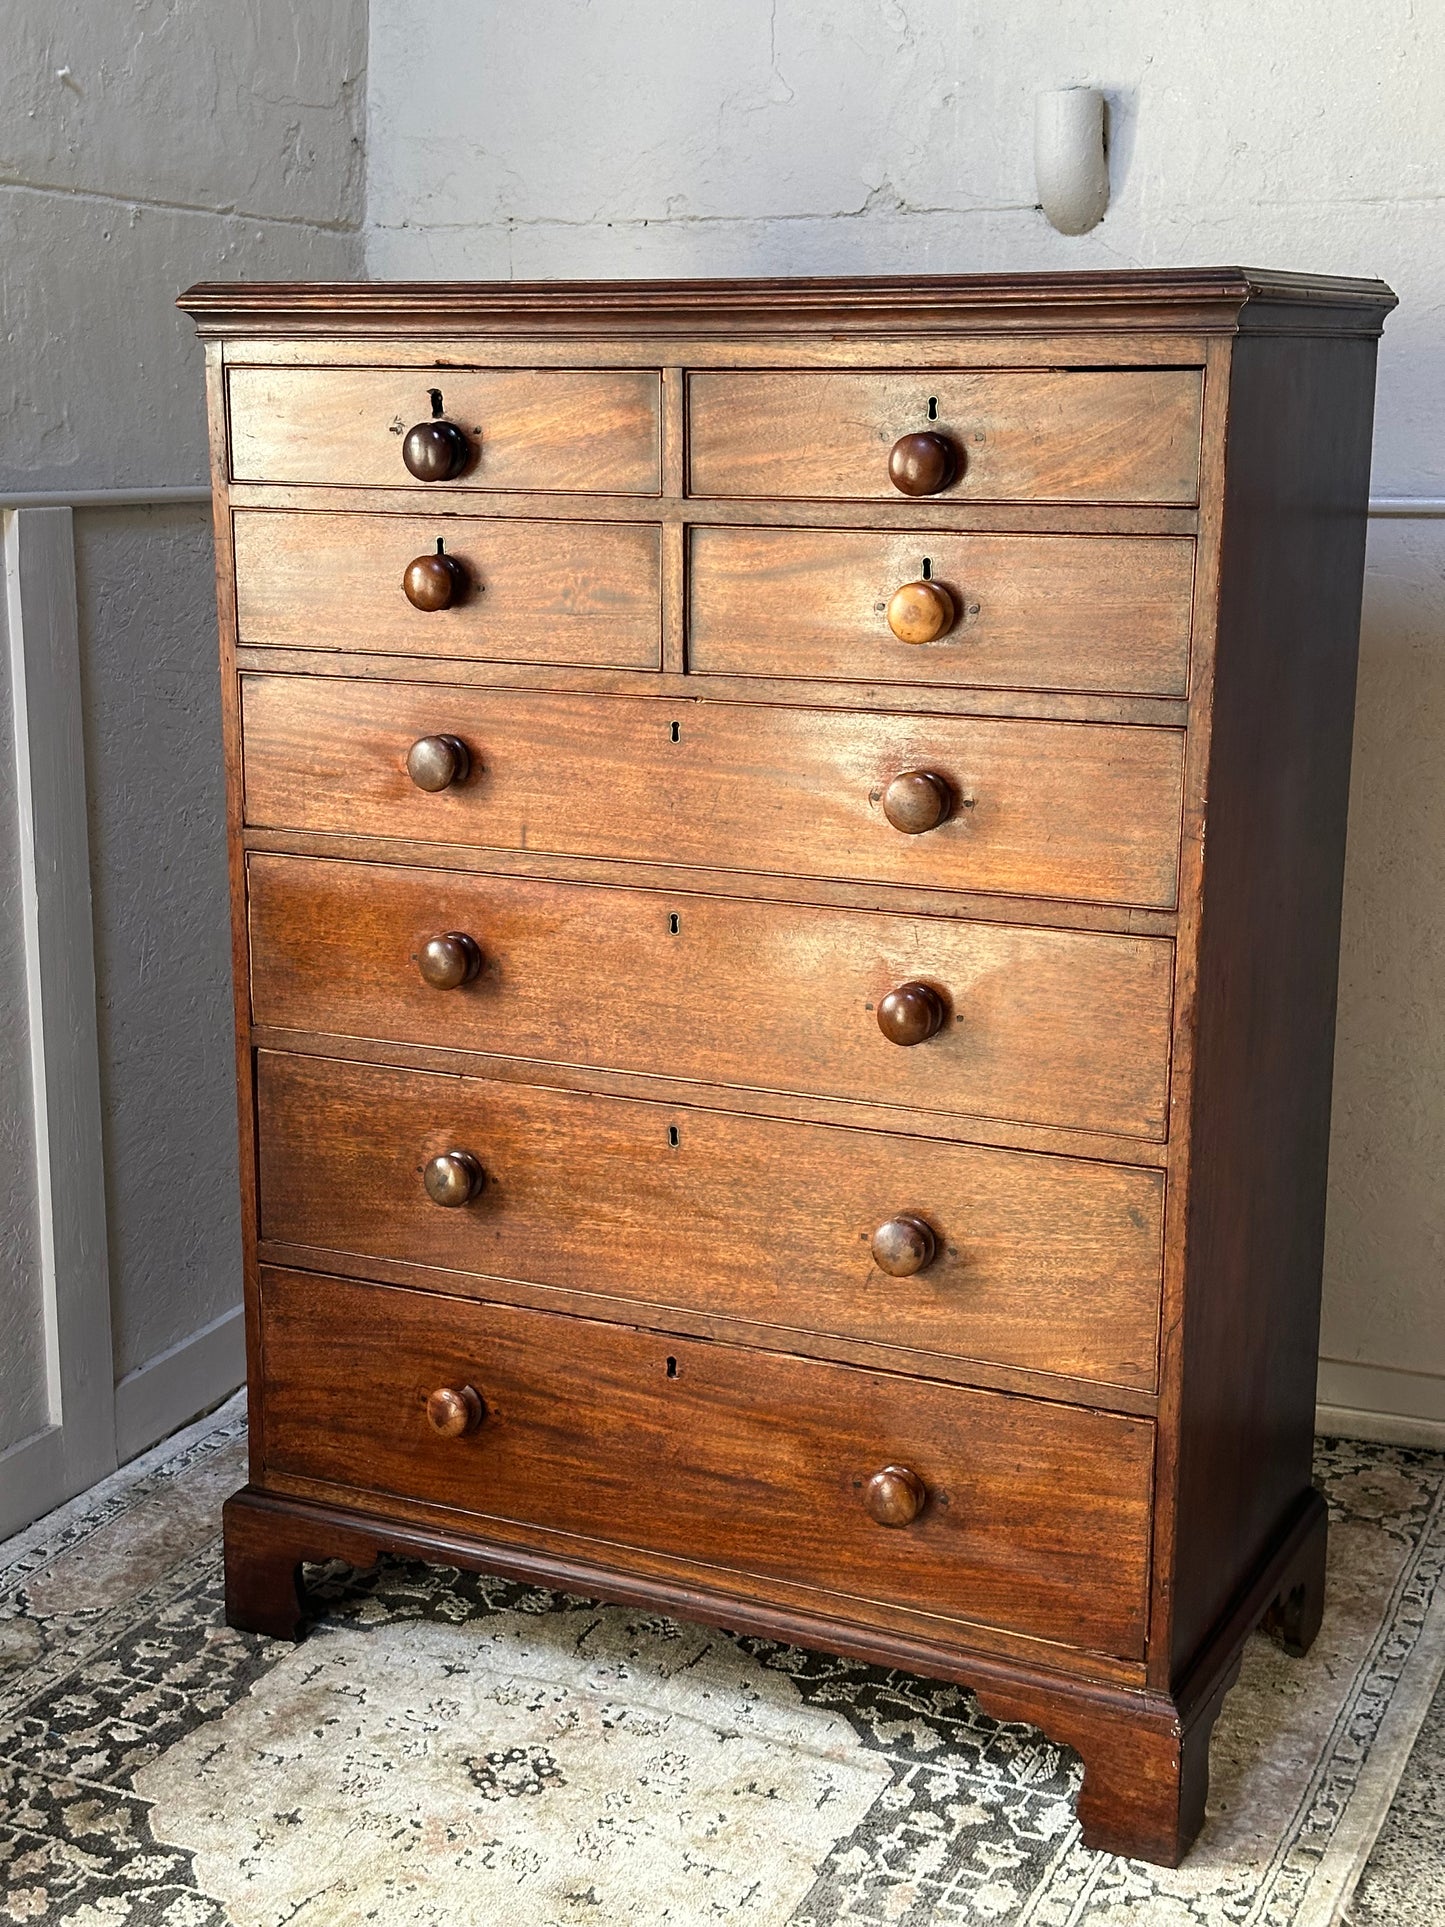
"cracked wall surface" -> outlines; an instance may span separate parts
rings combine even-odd
[[[718,0],[704,8],[644,0],[546,0],[458,9],[443,0],[371,0],[366,265],[374,278],[611,276],[1007,270],[1220,263],[1383,275],[1402,296],[1382,346],[1374,483],[1377,494],[1445,496],[1445,148],[1439,140],[1439,101],[1445,97],[1445,12],[1410,0],[1223,0],[1192,9],[1154,0],[863,0],[830,8],[797,0]],[[1445,937],[1445,521],[1377,522],[1370,547],[1347,888],[1322,1375],[1327,1399],[1445,1420],[1445,1317],[1440,1310],[1445,1219],[1445,999],[1437,963]],[[1067,84],[1098,85],[1109,99],[1112,203],[1103,224],[1083,238],[1058,236],[1034,208],[1032,117],[1036,91]]]
[[[101,7],[74,0],[20,0],[6,11],[6,58],[0,66],[0,260],[3,264],[3,350],[0,354],[0,491],[196,484],[207,476],[201,357],[191,322],[174,309],[175,294],[199,278],[354,278],[362,268],[366,0],[136,0]],[[138,1371],[239,1301],[238,1213],[216,639],[209,512],[201,507],[78,511],[75,519],[116,1378]],[[0,1301],[9,1275],[34,1275],[26,1227],[29,1127],[8,1097],[25,1045],[4,918],[0,926],[0,1215]],[[9,903],[14,800],[9,756],[0,765],[0,911]],[[18,1424],[33,1416],[34,1359],[0,1381],[0,1404]],[[0,1318],[0,1370],[34,1338]]]

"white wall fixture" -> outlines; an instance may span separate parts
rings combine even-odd
[[[1100,222],[1109,202],[1109,183],[1105,139],[1105,101],[1101,92],[1084,86],[1045,91],[1037,96],[1035,111],[1035,167],[1040,208],[1056,231],[1069,235],[1084,234]]]

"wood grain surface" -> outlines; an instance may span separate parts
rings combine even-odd
[[[657,525],[441,516],[398,516],[246,510],[234,515],[237,613],[240,638],[247,644],[525,662],[578,664],[655,670],[660,667],[660,551]],[[466,588],[456,605],[427,612],[414,607],[403,590],[403,576],[414,558],[435,554],[438,539],[465,573]]]
[[[396,683],[247,676],[244,686],[247,821],[255,827],[348,832],[587,856],[1169,908],[1176,894],[1183,735],[1174,730],[573,695],[567,692],[452,690]],[[881,807],[889,783],[901,772],[921,768],[941,776],[954,801],[949,819],[924,835],[901,835]],[[473,771],[466,782],[435,794],[417,789],[404,768],[413,741],[437,733],[467,744]]]
[[[607,1544],[624,1565],[629,1544],[782,1578],[830,1593],[917,1604],[942,1617],[987,1622],[1075,1646],[1135,1657],[1143,1650],[1153,1427],[1146,1421],[575,1319],[267,1268],[262,1275],[269,1468],[365,1491],[411,1495],[476,1515],[523,1521]],[[864,1508],[863,1487],[876,1470],[897,1463],[917,1473],[928,1492],[921,1516],[900,1531],[879,1527]],[[459,1439],[440,1439],[425,1418],[425,1400],[436,1388],[473,1385],[486,1410],[479,1429]]]
[[[1181,696],[1187,693],[1194,544],[1180,538],[1001,535],[698,526],[690,531],[688,667],[696,673]],[[947,590],[957,615],[951,627],[931,643],[902,643],[891,632],[885,614],[891,595],[926,571]]]
[[[948,437],[960,455],[959,474],[937,500],[1035,499],[1090,502],[1190,503],[1197,500],[1202,384],[1198,369],[1029,371],[1000,369],[978,372],[694,372],[689,379],[689,484],[692,495],[899,499],[886,467],[890,448],[900,435],[929,430]]]
[[[660,376],[655,370],[481,369],[431,366],[425,369],[237,367],[228,372],[231,474],[237,480],[399,487],[425,492],[402,463],[402,440],[407,430],[434,415],[433,390],[439,394],[444,412],[476,445],[475,461],[448,487],[656,494],[660,486]]]
[[[487,1277],[514,1278],[790,1328],[1152,1390],[1156,1381],[1163,1180],[1158,1172],[583,1094],[266,1052],[257,1057],[262,1238],[345,1257],[370,1256]],[[937,1234],[934,1260],[912,1276],[886,1276],[872,1261],[873,1231],[902,1213],[916,1213]],[[457,1148],[471,1152],[485,1172],[485,1186],[466,1208],[442,1211],[429,1200],[420,1177],[426,1160]]]
[[[253,1014],[257,1023],[663,1075],[686,1080],[859,1099],[960,1118],[976,1114],[1147,1138],[1164,1135],[1173,949],[1163,940],[824,909],[808,906],[254,854],[248,862]],[[916,979],[935,986],[951,1012],[944,1029],[926,1044],[900,1049],[880,1033],[876,1005],[895,986]],[[423,983],[415,961],[427,939],[455,930],[474,937],[485,959],[479,976],[461,988],[440,992]]]

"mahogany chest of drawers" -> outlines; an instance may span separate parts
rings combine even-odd
[[[1081,1753],[1086,1841],[1172,1863],[1202,1823],[1211,1723],[1257,1624],[1303,1651],[1321,1614],[1325,1524],[1310,1465],[1338,929],[1376,340],[1393,298],[1381,284],[1216,271],[987,279],[642,284],[194,288],[182,301],[207,338],[229,784],[252,1429],[252,1481],[227,1507],[228,1614],[235,1626],[295,1636],[303,1561],[396,1553],[485,1568],[949,1677]]]

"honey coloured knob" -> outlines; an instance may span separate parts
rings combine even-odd
[[[926,1268],[933,1260],[937,1247],[935,1235],[931,1227],[923,1220],[911,1215],[900,1215],[878,1226],[872,1236],[871,1249],[874,1262],[882,1272],[895,1277],[911,1276]]]
[[[431,1392],[426,1399],[426,1417],[434,1431],[445,1440],[462,1437],[479,1428],[485,1413],[484,1403],[478,1392],[470,1384],[459,1387],[441,1387]]]
[[[916,580],[903,585],[894,592],[886,607],[886,621],[894,637],[905,644],[917,645],[930,643],[946,633],[955,621],[955,609],[951,595],[942,585],[932,580]]]
[[[429,939],[423,944],[417,956],[418,971],[428,986],[441,990],[455,989],[473,980],[482,968],[482,954],[475,940],[464,932],[450,932]]]
[[[918,982],[908,982],[886,994],[878,1005],[877,1016],[880,1029],[889,1041],[901,1046],[919,1045],[932,1037],[945,1022],[946,1012],[942,999],[929,985]]]
[[[413,743],[406,757],[407,773],[415,786],[423,791],[437,793],[466,780],[470,770],[470,756],[465,744],[454,735],[425,736]]]
[[[894,777],[883,793],[882,806],[884,814],[890,825],[901,833],[911,835],[924,833],[939,826],[951,814],[952,792],[946,780],[933,772],[922,770],[908,770]]]
[[[440,551],[421,555],[408,564],[403,577],[403,590],[412,606],[422,612],[440,611],[460,601],[465,593],[468,578],[460,562]]]
[[[472,452],[470,441],[462,430],[450,421],[435,419],[418,423],[409,430],[403,441],[402,454],[405,467],[415,479],[428,483],[442,482],[455,478],[466,467]]]
[[[930,430],[901,436],[893,445],[888,460],[889,477],[896,489],[909,496],[930,495],[945,489],[954,478],[958,465],[954,445],[944,436]]]
[[[879,1524],[890,1527],[903,1527],[913,1522],[923,1509],[928,1493],[922,1479],[908,1467],[888,1466],[872,1475],[864,1488],[864,1502],[871,1517]]]
[[[446,1208],[460,1208],[479,1194],[485,1185],[485,1174],[479,1161],[469,1151],[453,1150],[439,1154],[428,1161],[423,1172],[424,1187],[431,1202]]]

